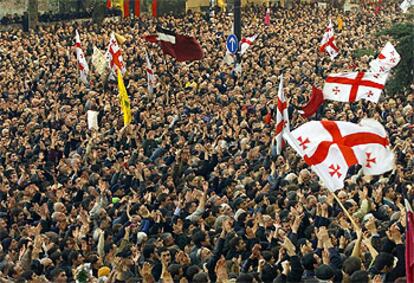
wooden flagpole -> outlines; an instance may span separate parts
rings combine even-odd
[[[346,208],[345,208],[340,200],[334,192],[330,191],[330,193],[332,193],[335,199],[338,203],[341,208],[350,220],[352,224],[353,225],[355,230],[359,229],[359,227],[355,222],[355,221]]]

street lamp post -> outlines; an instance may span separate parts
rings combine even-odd
[[[239,42],[241,42],[241,0],[234,0],[233,12],[234,16],[234,33],[238,39]],[[240,64],[241,61],[240,52],[241,51],[237,52],[237,63],[235,64]]]

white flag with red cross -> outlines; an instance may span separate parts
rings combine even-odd
[[[75,34],[75,45],[77,58],[79,73],[80,71],[80,79],[83,83],[87,85],[89,84],[88,79],[89,67],[83,52],[78,31],[76,29]]]
[[[304,124],[292,132],[285,132],[284,137],[293,148],[303,157],[305,161],[321,179],[326,187],[332,191],[335,191],[344,187],[344,183],[349,167],[358,164],[362,166],[362,170],[365,175],[375,175],[382,174],[394,168],[394,155],[391,150],[387,134],[383,126],[378,122],[372,119],[364,119],[358,124],[339,121],[312,121]]]
[[[250,37],[244,38],[243,37],[240,43],[240,55],[242,55],[251,47],[253,43],[256,39],[258,36],[259,35],[255,35]]]
[[[326,29],[321,42],[320,45],[320,52],[327,52],[332,60],[339,54],[339,50],[335,42],[335,39],[333,27],[331,20],[329,20],[329,24]]]
[[[276,132],[275,136],[276,140],[276,145],[277,155],[281,154],[283,145],[283,141],[282,137],[283,133],[286,129],[288,132],[290,128],[289,121],[288,111],[286,99],[284,95],[283,86],[283,73],[280,77],[279,87],[278,92],[277,109],[276,114]]]
[[[110,67],[113,72],[112,74],[117,74],[117,69],[121,70],[122,75],[126,73],[126,68],[123,60],[121,48],[120,47],[114,33],[112,32],[110,37],[110,41],[106,55],[107,59],[110,64]]]
[[[323,91],[324,99],[345,102],[354,102],[361,99],[365,99],[376,103],[379,99],[386,82],[388,75],[389,74],[383,73],[348,72],[348,73],[330,74],[326,79],[324,84]]]
[[[151,95],[154,91],[154,90],[156,83],[156,78],[153,70],[151,64],[148,54],[146,52],[146,58],[147,68],[146,68],[148,83],[148,90]]]
[[[400,5],[400,7],[404,14],[405,13],[406,13],[410,7],[414,6],[414,0],[404,0]],[[413,272],[414,274],[414,271]]]
[[[389,42],[388,41],[376,59],[371,61],[370,64],[370,72],[379,73],[383,73],[388,72],[393,68],[400,62],[401,58],[400,54],[396,51],[395,47]]]

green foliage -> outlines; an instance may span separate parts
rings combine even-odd
[[[399,92],[403,92],[407,90],[413,82],[414,74],[414,48],[413,50],[414,42],[414,14],[412,10],[406,17],[406,21],[394,24],[391,28],[381,31],[379,35],[388,35],[394,38],[398,42],[395,47],[397,51],[401,56],[401,60],[399,64],[395,67],[393,71],[393,75],[387,83],[386,89],[388,93],[392,95]]]

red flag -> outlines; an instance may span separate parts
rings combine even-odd
[[[157,28],[157,35],[144,36],[144,39],[150,42],[159,44],[162,49],[164,54],[172,55],[176,60],[181,62],[186,61],[200,60],[204,57],[203,51],[200,45],[194,37],[186,36],[178,34],[172,31],[161,28]]]
[[[405,202],[407,214],[406,240],[405,256],[406,258],[406,274],[407,282],[414,282],[414,215],[413,210],[409,202],[405,198]]]
[[[130,0],[124,0],[123,3],[123,17],[127,18],[128,17],[130,16],[130,4],[129,6]]]
[[[111,0],[107,0],[106,2],[106,6],[109,10],[112,6],[112,4]]]
[[[135,0],[134,3],[134,15],[137,17],[141,16],[140,15],[140,0]]]
[[[307,118],[308,118],[315,114],[323,103],[324,101],[323,94],[322,90],[317,88],[314,86],[312,86],[312,93],[309,101],[308,104],[302,107],[303,114],[301,114]]]
[[[152,0],[152,15],[153,17],[157,17],[157,0]]]
[[[142,37],[147,41],[151,43],[158,43],[158,36],[156,35],[150,35]]]

